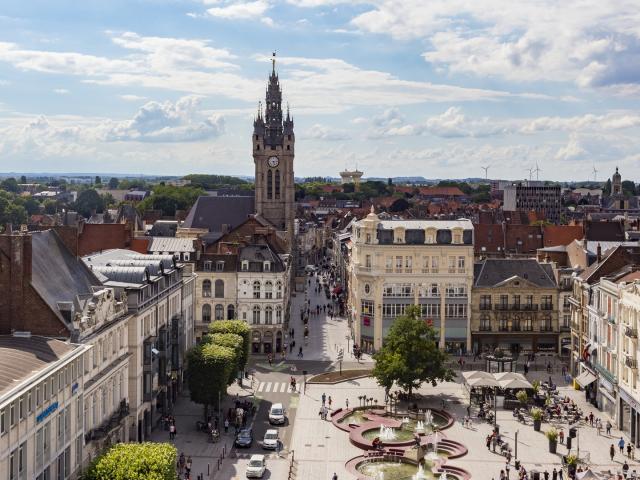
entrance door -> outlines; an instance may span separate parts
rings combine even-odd
[[[272,347],[271,343],[264,343],[263,346],[264,350],[263,353],[267,354],[272,353]]]

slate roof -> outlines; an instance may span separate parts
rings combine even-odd
[[[189,238],[161,237],[152,237],[148,249],[149,252],[169,252],[173,253],[178,252],[195,252],[194,240]]]
[[[101,282],[88,268],[67,249],[53,229],[32,234],[32,285],[57,316],[64,321],[58,309],[58,302],[75,300],[75,296],[87,294],[92,292],[91,286],[100,286]]]
[[[624,228],[624,224],[621,222],[605,222],[591,221],[587,223],[586,234],[586,239],[592,241],[625,241]]]
[[[36,336],[26,337],[17,337],[3,334],[0,338],[0,364],[2,368],[0,372],[0,396],[30,377],[50,364],[62,359],[74,351],[79,346],[54,339]]]
[[[542,288],[553,288],[557,287],[552,268],[550,264],[540,263],[534,259],[487,259],[474,265],[474,285],[477,287],[492,287],[516,276],[528,281]]]
[[[248,245],[240,250],[239,256],[240,268],[243,260],[249,260],[249,271],[254,272],[263,270],[263,262],[268,261],[272,263],[270,272],[281,272],[285,270],[285,267],[283,262],[277,253],[267,245]]]
[[[223,232],[222,225],[230,225],[229,229],[233,229],[245,221],[255,210],[255,203],[253,197],[243,196],[200,196],[189,212],[182,227],[189,228],[202,228],[206,229],[210,232]]]

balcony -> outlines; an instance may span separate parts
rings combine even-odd
[[[488,332],[492,331],[492,328],[490,324],[481,324],[479,327],[479,331],[484,332]]]
[[[625,365],[633,369],[637,369],[637,360],[630,356],[626,356],[625,359]]]
[[[625,328],[625,336],[632,338],[638,338],[638,334],[637,329],[627,326]]]
[[[553,304],[541,304],[540,309],[544,311],[549,311],[553,310]]]
[[[498,304],[494,305],[494,310],[501,311],[505,311],[509,310],[509,305],[507,304]]]
[[[541,325],[540,327],[540,331],[543,332],[552,332],[553,330],[553,329],[552,325]]]
[[[490,304],[480,304],[479,306],[479,310],[483,311],[492,310],[492,305]]]
[[[85,435],[85,442],[88,442],[104,438],[122,424],[122,420],[126,418],[129,413],[129,404],[124,400],[122,400],[118,409],[107,419],[99,426],[86,432]]]

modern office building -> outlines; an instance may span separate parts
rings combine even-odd
[[[504,198],[503,211],[535,212],[542,213],[545,219],[553,223],[560,223],[562,207],[561,198],[561,190],[560,185],[545,185],[540,182],[526,181],[504,186]]]

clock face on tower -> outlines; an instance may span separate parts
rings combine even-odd
[[[273,168],[277,167],[279,165],[279,161],[278,157],[274,156],[271,156],[268,160],[268,165]]]

